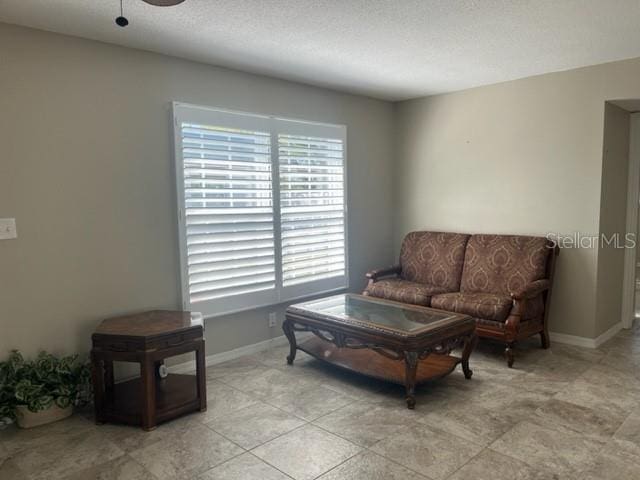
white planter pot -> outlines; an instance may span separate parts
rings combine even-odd
[[[47,409],[37,412],[32,412],[25,406],[17,406],[16,411],[17,423],[20,428],[31,428],[61,420],[70,416],[73,412],[73,406],[69,406],[65,408],[60,408],[54,403]]]

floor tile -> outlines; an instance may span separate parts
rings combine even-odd
[[[314,362],[307,371],[313,368],[314,376],[318,378],[320,384],[325,387],[356,400],[371,402],[385,400],[387,396],[385,392],[389,388],[389,384],[384,382],[351,372],[345,371],[331,366],[321,362]]]
[[[0,463],[9,457],[9,453],[7,449],[4,445],[2,441],[0,441]],[[1,432],[0,430],[0,439],[1,437]]]
[[[510,381],[508,386],[544,395],[551,396],[556,394],[569,386],[574,379],[569,379],[562,373],[553,372],[538,366],[531,371],[514,378]]]
[[[283,346],[273,348],[255,355],[259,362],[268,367],[275,368],[289,368],[286,359],[289,354],[290,349],[288,344]],[[313,357],[299,350],[297,350],[294,365],[298,367],[309,361],[313,361]]]
[[[485,379],[490,379],[494,384],[499,383],[507,383],[518,377],[523,376],[526,372],[516,368],[505,368],[505,364],[503,362],[487,361],[486,360],[474,361],[472,357],[470,361],[470,366],[474,373],[473,382],[483,381]]]
[[[553,342],[550,349],[546,350],[549,354],[544,354],[540,357],[543,362],[547,361],[550,363],[563,363],[563,358],[567,358],[571,360],[594,363],[598,363],[606,355],[607,351],[597,348],[588,348]]]
[[[261,366],[249,373],[233,374],[220,378],[223,383],[256,397],[264,398],[276,396],[288,392],[298,392],[304,389],[312,386],[315,382],[310,379],[293,376],[280,370]]]
[[[243,449],[232,443],[204,425],[193,425],[189,432],[170,439],[166,439],[131,453],[132,457],[150,471],[159,479],[190,479],[237,455],[243,453]]]
[[[579,379],[608,386],[613,389],[618,389],[632,391],[636,393],[640,392],[640,379],[616,367],[610,367],[603,365],[595,365],[586,371]]]
[[[609,351],[605,357],[599,362],[600,366],[612,368],[616,370],[624,372],[637,378],[640,376],[640,353],[632,353],[616,351]]]
[[[446,389],[434,382],[428,382],[419,386],[416,390],[415,395],[416,403],[414,411],[420,414],[425,413],[449,404],[459,404],[463,403],[467,397],[457,395],[450,390]],[[388,398],[381,402],[376,402],[388,405],[393,405],[397,408],[407,408],[406,403],[406,389],[398,385],[393,385],[389,391]]]
[[[312,425],[306,425],[261,446],[251,451],[258,457],[297,480],[311,480],[335,467],[356,454],[361,450],[358,446]]]
[[[606,443],[621,425],[626,417],[613,414],[607,411],[593,409],[560,400],[552,399],[540,407],[532,418],[532,422],[554,429],[560,429],[586,437],[590,439]]]
[[[14,455],[23,450],[28,449],[32,450],[41,447],[45,447],[52,443],[64,442],[66,439],[74,437],[81,433],[90,433],[94,431],[96,427],[94,423],[81,415],[74,414],[69,418],[49,424],[30,429],[20,429],[14,424],[0,432],[0,443],[4,447],[6,455]]]
[[[319,480],[404,480],[408,479],[423,480],[427,480],[425,477],[409,470],[374,453],[366,451],[353,457],[320,477]]]
[[[231,375],[240,375],[246,373],[250,373],[258,369],[265,369],[266,367],[260,363],[256,357],[252,356],[246,356],[226,362],[208,366],[206,368],[206,372],[207,380],[213,380],[225,377]]]
[[[554,398],[596,409],[606,410],[613,414],[623,415],[632,411],[637,405],[637,399],[640,394],[640,382],[631,376],[619,372],[612,368],[600,366],[594,366],[574,381],[566,388],[557,394]]]
[[[546,402],[551,398],[550,396],[539,392],[533,392],[517,388],[499,386],[473,398],[474,404],[492,412],[501,419],[515,424],[516,423],[529,417]]]
[[[507,419],[500,417],[499,413],[476,406],[463,408],[456,407],[451,409],[444,406],[420,417],[420,422],[435,428],[440,429],[483,446],[487,446],[513,427],[514,423]]]
[[[275,407],[262,403],[257,403],[209,422],[207,426],[246,449],[251,449],[276,437],[292,430],[304,424],[304,421]]]
[[[623,352],[631,354],[636,354],[640,353],[640,332],[636,331],[632,336],[625,335],[623,330],[620,333],[599,347],[602,350],[609,352]]]
[[[206,423],[218,418],[223,418],[231,413],[252,405],[258,403],[258,400],[245,393],[242,392],[219,381],[207,381],[207,411],[202,414],[199,419],[202,423]]]
[[[448,480],[468,480],[472,479],[477,480],[557,480],[560,478],[554,474],[537,470],[511,457],[500,454],[487,448],[454,473]],[[566,477],[562,480],[567,480]]]
[[[611,446],[602,451],[588,468],[581,470],[578,478],[581,480],[602,480],[606,479],[619,480],[637,480],[640,476],[640,457],[623,449],[618,448],[614,443]]]
[[[104,424],[96,427],[97,431],[105,438],[109,440],[126,452],[132,452],[152,445],[164,440],[169,440],[187,434],[193,426],[200,424],[201,413],[195,413],[190,415],[181,417],[159,425],[154,430],[146,432],[139,427],[116,424]]]
[[[615,440],[615,444],[627,450],[640,456],[640,414],[633,414],[626,419],[615,433],[613,437]]]
[[[290,478],[273,467],[267,464],[250,453],[245,453],[210,470],[198,477],[199,480],[289,480]]]
[[[437,429],[420,425],[376,443],[371,450],[410,469],[435,480],[440,480],[449,476],[481,451],[482,447],[469,441]]]
[[[11,459],[4,459],[0,461],[0,480],[28,480],[28,478],[19,468],[15,462]]]
[[[11,457],[16,465],[32,480],[63,478],[85,469],[98,465],[121,456],[125,453],[118,446],[102,437],[96,430],[92,429],[87,431],[74,434],[68,434],[63,437],[53,438],[48,442],[32,446]]]
[[[498,452],[518,459],[532,467],[561,475],[571,476],[592,463],[594,458],[602,447],[601,443],[587,439],[578,435],[548,428],[524,420],[491,445],[491,449]]]
[[[288,392],[272,397],[267,397],[265,401],[287,412],[295,415],[307,421],[311,421],[321,416],[325,415],[350,403],[355,402],[353,398],[341,394],[335,391],[319,385],[314,385],[297,392]]]
[[[25,431],[12,426],[0,432],[0,480],[64,479],[143,480],[179,479],[280,480],[289,478],[355,479],[420,478],[417,470],[425,479],[550,480],[637,480],[640,476],[640,328],[622,332],[596,351],[554,343],[549,351],[540,348],[537,336],[518,345],[515,368],[507,369],[500,345],[481,341],[471,358],[474,378],[467,382],[458,370],[444,378],[419,387],[415,411],[406,409],[404,388],[336,369],[299,351],[294,366],[285,365],[286,345],[208,368],[208,411],[174,419],[147,433],[138,428],[107,424],[96,426],[89,410],[59,422]],[[267,441],[248,453],[225,435],[248,448]]]
[[[318,419],[312,423],[324,429],[361,446],[368,447],[387,437],[403,431],[415,425],[418,416],[414,411],[408,410],[404,404],[395,407],[381,406],[377,404],[369,404],[356,402]]]
[[[436,390],[447,394],[450,400],[465,402],[474,399],[481,395],[493,391],[506,385],[510,379],[514,378],[513,372],[517,372],[515,376],[519,376],[523,373],[513,369],[507,374],[498,373],[499,369],[506,370],[510,370],[504,365],[499,365],[499,367],[494,366],[488,367],[482,370],[481,366],[475,368],[472,379],[466,379],[458,369],[446,377],[429,382],[423,385],[420,390],[425,390],[429,391]],[[499,380],[495,379],[500,376]]]
[[[64,478],[63,480],[155,480],[155,477],[141,465],[135,461],[128,455],[124,455],[111,461],[86,469]]]

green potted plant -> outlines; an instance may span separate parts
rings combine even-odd
[[[13,350],[6,361],[0,362],[0,425],[15,421],[24,429],[58,420],[71,415],[73,406],[86,403],[91,397],[90,371],[88,363],[80,361],[78,355],[59,357],[41,351],[35,360],[26,361],[18,351]]]

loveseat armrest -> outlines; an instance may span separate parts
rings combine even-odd
[[[515,293],[511,293],[512,299],[517,300],[522,300],[534,298],[539,295],[546,290],[550,288],[550,281],[546,279],[541,279],[530,283],[523,288],[519,291]]]
[[[398,275],[401,271],[401,265],[395,265],[390,267],[370,271],[366,273],[366,277],[371,281],[369,282],[376,282],[379,278],[392,275]]]

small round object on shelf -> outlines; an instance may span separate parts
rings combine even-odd
[[[168,370],[167,366],[163,364],[161,364],[158,368],[158,374],[161,379],[163,379],[167,377],[169,373]]]
[[[119,26],[122,27],[126,27],[129,23],[129,22],[127,18],[123,16],[120,16],[115,19],[115,23]]]

